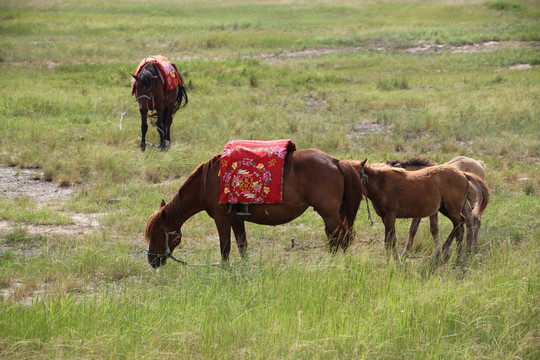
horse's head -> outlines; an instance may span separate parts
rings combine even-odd
[[[172,255],[173,250],[180,244],[182,235],[181,230],[175,232],[171,227],[168,215],[164,207],[165,203],[163,199],[160,208],[151,215],[147,223],[145,234],[145,240],[149,243],[149,247],[147,251],[148,261],[153,268],[157,268],[165,264],[168,258],[173,258]]]
[[[135,96],[136,100],[139,104],[139,108],[142,110],[148,110],[154,95],[155,82],[158,80],[158,76],[154,75],[149,71],[143,68],[138,75],[131,74],[135,81],[134,85],[135,91]]]

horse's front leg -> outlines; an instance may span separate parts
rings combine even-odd
[[[231,222],[226,220],[220,220],[216,218],[215,222],[218,232],[220,243],[220,248],[222,260],[226,262],[229,258],[231,246]]]
[[[385,244],[386,254],[389,259],[392,254],[397,259],[396,244],[397,241],[395,233],[395,217],[384,217],[383,222],[385,226]]]
[[[146,108],[140,108],[141,120],[141,140],[140,147],[142,151],[145,151],[146,147],[146,139],[145,139],[148,128],[147,119],[148,109]]]
[[[232,224],[233,233],[234,233],[237,245],[239,252],[243,259],[245,257],[247,253],[247,240],[244,221],[239,219],[236,219]]]

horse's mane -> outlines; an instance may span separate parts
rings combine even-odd
[[[395,160],[389,160],[384,163],[386,164],[393,167],[404,168],[412,166],[423,167],[433,166],[437,164],[426,158],[416,158],[405,161]]]
[[[147,89],[152,87],[152,78],[155,76],[159,76],[158,70],[156,65],[153,63],[147,63],[140,71],[138,75],[139,81],[142,86]]]
[[[186,185],[199,178],[202,178],[203,184],[203,190],[206,186],[207,176],[209,170],[215,163],[219,161],[221,154],[215,155],[209,160],[198,165],[198,166],[188,177],[184,182],[174,197],[169,202],[174,209],[180,209],[179,203],[185,190]]]
[[[182,195],[185,191],[187,185],[202,176],[203,186],[203,190],[206,185],[207,174],[210,169],[220,158],[221,154],[219,154],[214,156],[209,160],[198,165],[198,166],[188,177],[184,182],[175,195],[165,206],[167,206],[167,213],[172,219],[184,216],[182,208],[180,205]],[[161,215],[161,211],[165,207],[161,207],[153,213],[149,218],[145,232],[145,238],[148,243],[151,235],[152,234],[157,223],[156,218]]]

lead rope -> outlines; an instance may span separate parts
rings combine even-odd
[[[363,169],[362,168],[361,173],[361,175],[362,193],[365,198],[367,206],[368,218],[371,224],[371,228],[373,226],[374,222],[371,217],[369,204],[369,200],[367,194],[367,188],[368,178],[367,174],[365,174]]]
[[[173,235],[177,237],[183,234],[181,230],[179,231],[165,231],[166,249],[164,253],[158,254],[154,253],[150,253],[148,250],[144,250],[142,254],[148,255],[152,255],[160,257],[164,257],[169,258],[183,265],[188,266],[200,267],[203,266],[219,266],[220,264],[219,263],[205,264],[191,264],[186,261],[177,259],[175,256],[173,256],[170,250],[169,245],[169,235]]]
[[[189,265],[186,261],[180,260],[173,256],[170,250],[169,245],[169,235],[173,235],[177,237],[182,235],[181,229],[180,231],[175,231],[169,232],[167,231],[165,232],[166,236],[166,254],[167,258],[170,258],[175,261],[181,264],[185,265]]]

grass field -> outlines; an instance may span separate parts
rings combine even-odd
[[[16,174],[9,179],[23,179],[24,169],[35,169],[33,182],[56,194],[48,197],[8,187],[0,197],[0,355],[2,359],[57,358],[324,359],[328,358],[377,359],[536,359],[540,357],[540,170],[540,4],[536,1],[351,1],[343,0],[309,1],[234,0],[228,1],[99,1],[24,0],[0,2],[0,180],[8,166]],[[485,161],[492,198],[483,218],[478,253],[459,265],[453,260],[436,267],[428,266],[433,248],[427,224],[422,224],[411,256],[402,262],[386,261],[383,243],[384,228],[378,217],[370,228],[364,201],[356,221],[357,237],[349,252],[332,256],[327,250],[322,221],[312,209],[290,224],[274,227],[246,224],[250,256],[244,261],[233,248],[229,265],[186,267],[170,262],[159,271],[152,270],[143,256],[145,223],[162,199],[169,200],[196,166],[220,151],[229,139],[266,139],[291,138],[299,148],[318,148],[338,158],[378,161],[426,157],[441,163],[461,154]],[[139,151],[140,123],[138,108],[130,94],[130,75],[143,57],[161,53],[177,64],[188,87],[189,103],[173,120],[171,149]],[[196,265],[219,262],[219,244],[213,220],[202,212],[185,223],[182,247],[174,254]],[[399,245],[406,241],[408,220],[397,221]],[[450,232],[450,222],[440,216],[441,238]],[[150,128],[147,141],[159,143],[157,130]],[[292,237],[300,245],[292,251],[289,245]],[[71,194],[57,193],[57,186]]]

